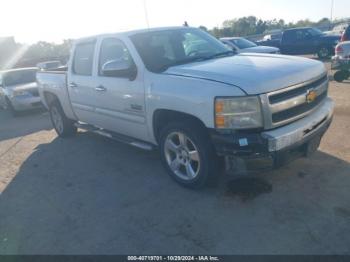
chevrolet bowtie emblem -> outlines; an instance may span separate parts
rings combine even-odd
[[[309,90],[306,96],[306,99],[307,103],[311,103],[316,100],[317,96],[317,93],[315,91],[311,90],[310,92]]]

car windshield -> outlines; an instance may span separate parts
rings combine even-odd
[[[18,70],[5,73],[3,77],[3,85],[6,86],[10,86],[24,84],[34,82],[36,81],[36,69],[29,69],[27,70]]]
[[[218,40],[207,33],[199,29],[189,28],[180,28],[182,29],[161,30],[135,34],[130,37],[142,59],[147,69],[152,72],[161,72],[172,66],[206,60],[221,57],[233,55],[232,51]]]
[[[314,36],[320,35],[324,33],[320,30],[315,28],[311,28],[310,30],[309,28],[309,33]]]
[[[258,46],[254,43],[246,39],[242,38],[234,38],[236,39],[231,39],[230,42],[237,46],[240,49],[242,49],[254,47]]]

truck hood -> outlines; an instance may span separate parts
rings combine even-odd
[[[28,83],[17,85],[10,86],[6,86],[6,88],[12,91],[21,91],[19,90],[24,91],[31,90],[39,88],[38,87],[38,86],[36,82],[31,82],[33,83]]]
[[[265,93],[278,90],[290,86],[308,81],[325,73],[326,69],[322,63],[315,60],[297,57],[279,55],[259,54],[240,54],[238,55],[188,64],[171,67],[164,72],[164,74],[195,78],[224,83],[238,87],[244,91],[247,95],[253,95]]]
[[[239,50],[239,53],[270,53],[270,54],[279,52],[280,51],[279,49],[275,47],[263,46],[257,46],[255,47],[247,48]]]

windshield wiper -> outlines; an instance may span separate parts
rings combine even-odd
[[[160,69],[161,73],[163,71],[165,71],[169,68],[174,66],[181,65],[189,63],[196,62],[204,61],[208,59],[207,57],[198,56],[198,57],[187,58],[182,60],[176,61],[176,62],[165,65],[162,67]]]
[[[236,53],[232,51],[226,51],[224,52],[219,53],[206,57],[206,60],[212,59],[216,58],[221,57],[232,55],[233,55]]]
[[[208,56],[202,56],[192,57],[177,61],[173,63],[166,65],[165,65],[161,68],[160,69],[161,72],[165,71],[169,68],[174,66],[181,65],[189,63],[198,62],[212,59],[216,58],[236,54],[232,51],[227,51],[223,52]]]

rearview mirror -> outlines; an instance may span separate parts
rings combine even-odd
[[[135,65],[126,60],[120,60],[122,59],[118,60],[112,60],[105,63],[102,67],[102,72],[103,76],[128,78],[129,80],[133,80],[135,79],[137,74],[137,70]]]

